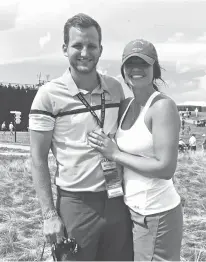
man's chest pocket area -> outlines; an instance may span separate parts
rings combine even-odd
[[[90,113],[86,112],[87,113],[81,113],[70,115],[64,116],[58,119],[57,119],[55,127],[55,134],[59,134],[59,136],[61,136],[64,141],[73,140],[71,141],[82,142],[86,142],[87,140],[87,135],[89,131],[93,129],[94,125],[94,123],[93,119],[91,119]]]
[[[117,122],[118,114],[118,107],[114,108],[108,108],[107,107],[105,116],[104,129],[105,133],[116,133],[117,128],[118,126]]]

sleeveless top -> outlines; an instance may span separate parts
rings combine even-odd
[[[169,210],[176,207],[180,202],[180,197],[176,191],[172,179],[167,180],[156,178],[149,178],[144,176],[140,173],[132,170],[124,166],[124,187],[125,193],[124,200],[127,206],[137,212],[143,215],[147,215],[154,214]],[[151,158],[154,156],[153,151],[153,142],[152,135],[148,129],[145,123],[144,119],[147,112],[153,100],[159,93],[158,91],[155,91],[149,98],[146,103],[144,108],[140,113],[137,119],[131,128],[127,130],[124,130],[121,128],[123,120],[134,98],[130,101],[125,111],[120,120],[119,127],[116,134],[116,141],[120,149],[125,152],[135,155],[140,155],[147,158]]]

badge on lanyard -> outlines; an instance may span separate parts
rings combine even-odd
[[[118,171],[117,167],[116,162],[108,160],[109,159],[103,158],[101,162],[101,164],[103,171],[104,174],[106,187],[108,198],[112,198],[122,196],[124,195],[122,187],[122,182],[121,175]]]
[[[106,187],[108,198],[112,198],[124,195],[122,187],[122,182],[121,175],[118,171],[117,167],[116,162],[103,158],[101,162],[102,169],[104,174]],[[98,125],[100,128],[100,132],[103,132],[104,121],[105,117],[105,96],[104,91],[101,95],[101,121],[98,117],[93,109],[84,98],[82,93],[76,94],[79,99],[85,106],[96,120]]]

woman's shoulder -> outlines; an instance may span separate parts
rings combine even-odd
[[[160,109],[160,111],[164,109],[164,110],[168,108],[172,108],[177,110],[177,106],[173,99],[167,95],[163,93],[159,92],[159,93],[153,100],[151,104],[152,108],[153,106],[153,111],[154,109],[159,111]]]
[[[164,119],[170,119],[171,121],[175,121],[180,122],[180,119],[177,106],[173,99],[166,95],[162,93],[159,93],[154,99],[152,102],[149,112],[149,114],[153,120],[154,120],[160,116],[161,114],[161,118]]]

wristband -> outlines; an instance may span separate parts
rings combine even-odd
[[[54,208],[53,210],[49,210],[48,212],[43,213],[43,220],[45,220],[49,219],[53,217],[58,217],[58,214],[56,210]]]

